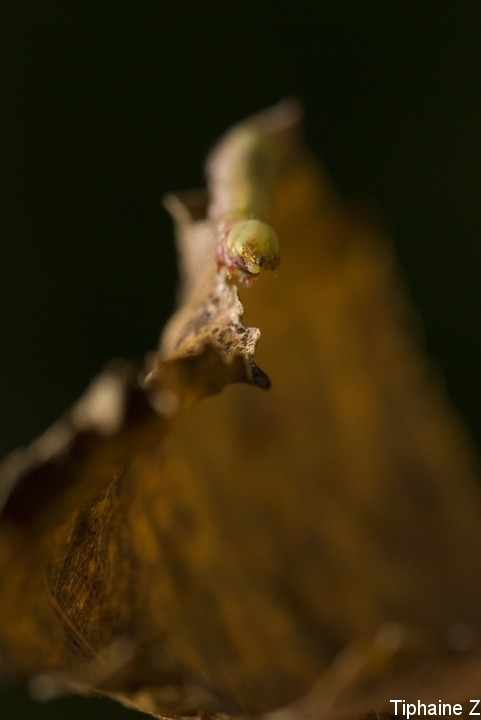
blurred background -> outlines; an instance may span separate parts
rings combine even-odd
[[[173,308],[176,274],[172,225],[160,202],[164,192],[203,185],[203,162],[207,151],[229,125],[292,94],[305,103],[305,136],[347,202],[362,203],[377,215],[392,238],[412,296],[423,320],[427,347],[479,446],[481,439],[481,399],[479,388],[481,349],[481,7],[479,2],[380,2],[345,0],[306,3],[210,2],[40,3],[6,0],[0,11],[2,68],[1,173],[2,225],[0,281],[0,454],[29,441],[56,419],[81,393],[92,376],[113,356],[139,359],[156,344],[162,326]],[[24,693],[11,689],[0,693],[1,720],[48,718],[127,718],[135,715],[104,700],[67,699],[44,705],[33,704]]]

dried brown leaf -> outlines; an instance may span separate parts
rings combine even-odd
[[[268,394],[237,385],[179,415],[179,408],[236,380],[259,383],[252,357],[258,332],[242,326],[242,308],[228,274],[247,279],[218,246],[227,236],[217,232],[224,210],[215,202],[213,214],[199,220],[193,196],[186,207],[170,199],[187,250],[183,304],[166,331],[160,353],[150,360],[148,380],[140,383],[131,368],[112,369],[59,427],[8,463],[4,484],[6,499],[0,530],[0,548],[5,580],[0,590],[2,664],[8,674],[30,680],[39,694],[64,686],[100,690],[157,716],[205,714],[264,715],[271,720],[352,717],[369,709],[389,713],[392,696],[461,703],[479,688],[480,568],[478,466],[471,444],[415,340],[416,325],[387,240],[361,218],[350,217],[313,161],[289,140],[294,111],[259,116],[276,120],[271,134],[283,149],[275,183],[261,174],[258,188],[247,163],[250,186],[273,202],[270,220],[282,239],[282,264],[276,272],[242,291],[247,312],[265,331],[258,353],[274,382]]]

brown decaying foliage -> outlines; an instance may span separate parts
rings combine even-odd
[[[140,382],[131,366],[115,365],[99,379],[87,398],[43,438],[5,462],[3,477],[5,501],[0,530],[2,568],[0,645],[2,668],[8,677],[28,681],[40,696],[66,688],[101,691],[156,715],[264,715],[281,720],[351,717],[366,710],[389,711],[391,697],[462,702],[479,690],[481,660],[476,646],[481,614],[478,469],[470,443],[416,342],[415,322],[397,273],[390,243],[363,219],[350,216],[311,157],[300,149],[284,166],[272,204],[271,221],[282,241],[282,267],[242,291],[247,316],[264,330],[257,357],[273,379],[269,393],[240,384],[196,402],[235,380],[267,385],[252,358],[258,332],[243,326],[236,288],[216,265],[213,226],[195,224],[177,203],[184,253],[194,241],[188,273],[205,273],[205,292],[184,294],[184,304],[175,320],[193,333],[183,350],[169,346],[148,362],[149,375]]]

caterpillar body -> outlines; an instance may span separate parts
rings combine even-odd
[[[226,268],[229,275],[248,285],[265,270],[273,270],[278,267],[280,259],[278,234],[266,221],[281,166],[285,159],[287,144],[284,137],[296,123],[300,110],[296,103],[285,102],[270,111],[269,117],[262,115],[233,129],[219,144],[209,156],[206,167],[210,194],[209,217],[217,224],[217,262],[219,266]]]

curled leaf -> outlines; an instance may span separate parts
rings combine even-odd
[[[269,379],[254,363],[254,350],[261,331],[256,328],[245,327],[242,321],[243,310],[236,287],[229,279],[233,277],[248,285],[265,270],[276,268],[279,262],[279,243],[276,232],[266,222],[282,169],[292,156],[300,113],[298,105],[289,100],[231,129],[209,156],[206,167],[209,186],[208,198],[201,192],[167,196],[165,203],[175,220],[182,273],[180,307],[164,330],[160,351],[148,380],[155,383],[158,376],[162,385],[192,386],[195,396],[219,391],[227,382],[246,381],[263,388],[269,388]]]
[[[37,695],[65,687],[101,691],[158,717],[195,716],[263,717],[267,720],[313,720],[390,712],[392,696],[463,703],[479,686],[481,612],[478,463],[462,423],[455,416],[419,347],[409,302],[397,272],[391,246],[379,231],[348,213],[313,160],[297,146],[292,133],[296,113],[289,103],[248,122],[246,145],[228,144],[239,135],[227,135],[210,160],[210,203],[197,194],[167,201],[176,219],[185,275],[179,306],[141,380],[129,365],[111,369],[55,430],[6,465],[0,551],[6,581],[0,586],[2,668],[12,677],[29,680]],[[282,261],[277,271],[252,284],[242,248],[223,229],[238,187],[258,220],[276,229],[282,242]],[[259,331],[244,326],[235,280],[244,281],[245,310],[266,332],[257,353],[273,377],[272,391],[261,394],[239,384],[180,413],[188,403],[238,380],[267,385],[252,359]],[[237,154],[239,147],[252,148],[252,122],[270,149],[256,174],[256,150]],[[275,253],[268,240],[266,257]]]

